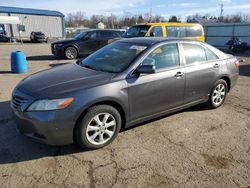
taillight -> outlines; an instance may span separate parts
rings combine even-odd
[[[238,60],[237,60],[234,62],[235,66],[239,68],[240,66],[240,64]]]

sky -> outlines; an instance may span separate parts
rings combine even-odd
[[[79,11],[85,12],[87,16],[91,16],[93,14],[102,14],[106,15],[115,14],[119,15],[130,14],[143,14],[150,11],[151,8],[153,15],[157,14],[162,16],[168,18],[173,15],[181,16],[181,19],[185,19],[187,15],[192,15],[198,13],[204,15],[208,13],[213,16],[219,16],[220,12],[220,4],[223,3],[224,5],[224,14],[232,14],[237,13],[250,14],[250,0],[194,0],[190,1],[184,0],[122,0],[6,0],[0,0],[0,6],[8,6],[30,8],[53,10],[59,11],[65,14],[71,13]]]

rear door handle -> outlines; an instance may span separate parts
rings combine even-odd
[[[220,65],[218,64],[216,64],[212,67],[217,68],[219,68]]]
[[[184,73],[182,72],[177,72],[175,75],[175,77],[179,78],[183,77]]]

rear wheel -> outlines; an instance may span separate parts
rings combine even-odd
[[[65,51],[65,57],[68,59],[76,59],[78,55],[78,53],[76,49],[77,48],[71,47],[67,47]]]
[[[76,140],[77,142],[82,148],[87,149],[96,149],[101,148],[107,145],[113,141],[119,132],[121,128],[121,117],[119,113],[116,109],[111,106],[105,105],[100,105],[92,107],[91,107],[87,112],[85,116],[81,119],[77,126],[76,133]]]
[[[208,102],[208,106],[215,109],[216,108],[220,107],[224,102],[227,94],[228,88],[227,82],[225,80],[221,79],[217,81],[214,86],[210,94],[210,96]]]

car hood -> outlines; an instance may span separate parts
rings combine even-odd
[[[67,40],[62,40],[56,41],[52,43],[53,45],[56,44],[64,44],[71,43],[76,41],[76,39],[65,39]]]
[[[17,87],[17,89],[33,96],[37,98],[51,98],[62,95],[68,93],[84,89],[100,85],[107,83],[115,74],[96,71],[82,67],[77,64],[69,64],[60,66],[47,70],[34,74],[21,81]]]

